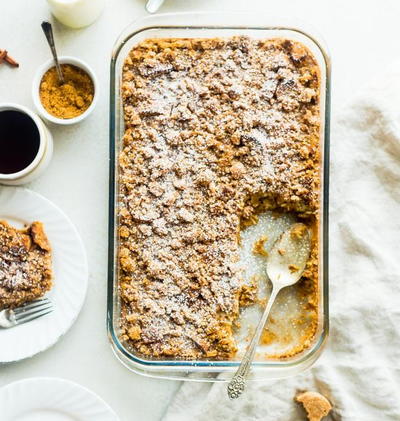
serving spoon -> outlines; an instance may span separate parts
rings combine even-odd
[[[244,391],[246,379],[249,373],[256,349],[273,304],[278,294],[282,288],[293,285],[300,279],[305,267],[310,254],[311,242],[311,237],[309,229],[302,223],[295,223],[286,231],[281,236],[276,242],[269,254],[267,264],[267,273],[272,285],[272,291],[266,307],[257,327],[249,346],[244,355],[240,365],[228,385],[227,390],[229,398],[234,399],[238,398]]]
[[[57,72],[59,81],[61,85],[65,83],[65,81],[63,73],[61,67],[59,63],[55,46],[54,37],[51,23],[47,22],[48,21],[43,21],[41,25],[43,31],[45,35],[51,50],[54,59]]]
[[[146,10],[150,13],[155,13],[160,8],[164,1],[165,0],[148,0],[146,4]]]

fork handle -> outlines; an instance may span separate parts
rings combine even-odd
[[[281,288],[274,286],[263,314],[258,324],[250,344],[246,351],[236,372],[227,387],[227,392],[230,399],[236,399],[242,394],[245,389],[245,383],[251,367],[252,361],[253,361],[256,349],[273,304]]]

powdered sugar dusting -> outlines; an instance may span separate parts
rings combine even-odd
[[[305,48],[301,59],[292,55],[293,43],[285,40],[258,41],[239,37],[222,40],[147,40],[132,50],[125,63],[122,88],[126,128],[120,156],[120,186],[119,221],[122,312],[122,339],[130,343],[139,352],[156,357],[178,356],[184,358],[212,357],[227,358],[235,353],[236,346],[232,333],[234,320],[238,317],[239,297],[243,284],[243,271],[237,263],[240,257],[238,239],[242,219],[249,219],[256,213],[261,200],[268,200],[272,206],[306,214],[315,212],[318,198],[316,192],[319,126],[308,122],[318,114],[318,71],[310,53]]]

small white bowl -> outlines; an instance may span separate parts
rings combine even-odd
[[[33,101],[37,110],[42,117],[53,123],[63,125],[70,125],[75,124],[83,120],[90,115],[96,105],[99,94],[98,89],[98,81],[92,69],[84,62],[76,58],[68,56],[63,56],[59,57],[59,64],[70,64],[82,69],[87,73],[93,82],[94,88],[94,94],[92,102],[86,111],[77,117],[66,119],[58,118],[48,112],[43,106],[41,102],[39,93],[41,81],[46,71],[55,66],[54,60],[51,59],[44,63],[37,71],[33,81],[32,91]]]
[[[18,104],[10,103],[2,103],[0,106],[0,112],[2,111],[15,110],[27,114],[34,122],[39,132],[39,149],[33,161],[25,168],[15,173],[7,174],[0,173],[0,184],[13,185],[18,185],[25,184],[32,181],[42,173],[48,165],[51,159],[53,152],[53,140],[52,135],[38,115],[26,107]]]

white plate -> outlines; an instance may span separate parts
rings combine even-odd
[[[0,397],[1,421],[118,421],[119,419],[110,407],[99,397],[89,390],[79,385],[67,380],[56,378],[30,378],[12,383],[0,389]]]
[[[47,295],[53,303],[54,312],[28,323],[8,329],[0,329],[0,363],[12,362],[32,356],[52,346],[71,326],[77,317],[83,304],[87,290],[88,270],[86,255],[83,244],[77,231],[65,214],[53,204],[42,196],[27,189],[10,187],[0,187],[0,219],[6,220],[15,227],[20,228],[37,220],[43,222],[45,231],[52,247],[53,257],[54,286]]]

